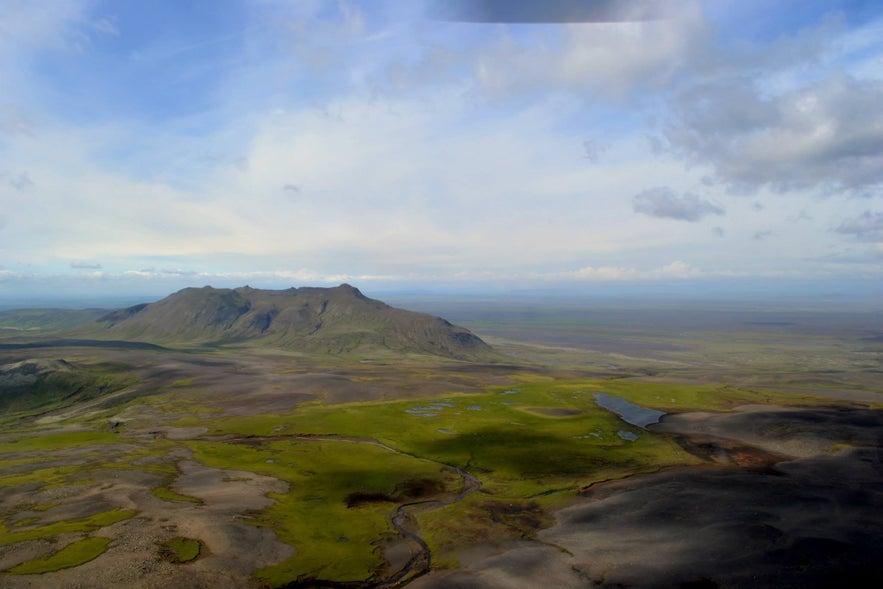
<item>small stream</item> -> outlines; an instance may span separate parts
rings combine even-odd
[[[463,487],[460,492],[455,495],[434,499],[419,501],[399,506],[391,521],[393,526],[402,536],[415,544],[418,550],[400,570],[374,586],[383,589],[399,587],[430,571],[432,565],[431,552],[426,543],[414,532],[407,527],[408,524],[415,525],[413,518],[414,515],[432,510],[461,501],[466,496],[480,489],[481,485],[480,481],[467,471],[456,467],[449,467],[456,471],[463,481]],[[403,453],[377,442],[381,446],[399,454]]]

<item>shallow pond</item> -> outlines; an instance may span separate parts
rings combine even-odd
[[[658,422],[665,412],[657,410],[649,409],[636,405],[621,398],[603,393],[595,393],[594,397],[596,404],[610,411],[615,413],[625,422],[642,428]]]

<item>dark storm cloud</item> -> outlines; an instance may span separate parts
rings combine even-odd
[[[845,235],[850,235],[862,241],[883,241],[883,212],[875,212],[865,211],[864,213],[855,218],[846,220],[836,229],[836,232]]]
[[[686,193],[678,197],[670,187],[658,187],[643,191],[633,197],[633,207],[634,211],[654,217],[667,218],[692,222],[696,222],[709,215],[725,215],[725,209],[692,193]]]
[[[596,0],[450,0],[443,1],[439,0],[431,4],[428,12],[431,17],[442,20],[481,23],[553,23],[624,22],[654,20],[662,19],[672,15],[676,3],[665,0],[650,1]]]

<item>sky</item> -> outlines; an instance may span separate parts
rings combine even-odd
[[[0,299],[63,296],[162,295],[190,285],[285,287],[349,282],[369,292],[395,289],[458,290],[529,288],[583,291],[617,286],[708,285],[737,290],[754,287],[883,293],[883,6],[879,2],[686,0],[667,3],[557,0],[538,13],[534,2],[483,0],[483,4],[410,0],[245,0],[118,2],[91,0],[0,1]]]

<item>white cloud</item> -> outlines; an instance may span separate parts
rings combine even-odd
[[[612,267],[596,267],[588,266],[563,275],[568,278],[573,278],[583,280],[600,280],[604,281],[611,280],[622,280],[635,279],[639,274],[634,268]]]
[[[736,59],[723,57],[703,76],[696,76],[676,91],[664,133],[669,147],[688,161],[712,165],[717,179],[736,191],[752,193],[765,187],[780,193],[788,191],[811,191],[822,194],[843,192],[858,196],[880,194],[883,186],[883,117],[878,106],[883,98],[883,76],[862,76],[837,59],[843,52],[834,50],[844,33],[837,27],[823,24],[804,37],[787,38],[774,45],[769,56],[761,54]],[[875,54],[877,62],[883,59],[883,52],[878,45],[864,47],[865,52]]]
[[[701,275],[701,272],[697,269],[682,261],[678,260],[660,268],[654,270],[653,275],[659,278],[671,278],[684,279],[694,277]]]
[[[547,276],[547,278],[599,281],[639,281],[695,278],[710,275],[680,260],[678,260],[659,267],[643,270],[630,267],[613,267],[603,266],[595,267],[589,266],[573,271]]]

